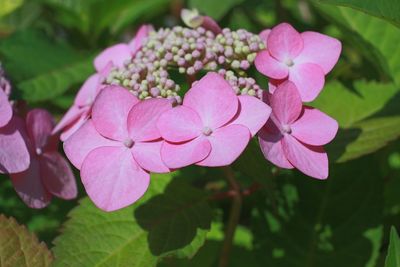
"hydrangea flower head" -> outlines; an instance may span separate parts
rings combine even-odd
[[[259,133],[259,142],[265,157],[274,164],[280,167],[289,169],[294,167],[306,174],[315,178],[324,179],[328,177],[328,157],[322,146],[330,142],[336,135],[338,128],[338,123],[333,119],[315,108],[308,107],[302,105],[301,98],[295,85],[291,81],[286,81],[278,87],[275,93],[269,96],[269,102],[272,108],[271,118]]]
[[[136,97],[123,88],[115,86],[111,86],[102,90],[96,99],[92,112],[92,118],[88,121],[64,143],[64,149],[67,156],[76,167],[81,170],[82,181],[88,194],[97,206],[104,210],[109,211],[119,209],[131,204],[141,197],[147,189],[150,179],[149,172],[170,172],[169,168],[163,163],[159,152],[162,144],[161,136],[156,126],[156,121],[161,114],[172,107],[171,101],[164,99],[151,99],[140,102]]]
[[[323,88],[325,80],[325,75],[329,73],[338,60],[341,50],[341,43],[337,39],[315,32],[310,31],[301,33],[297,32],[290,24],[282,23],[275,27],[270,31],[263,32],[262,37],[266,42],[267,49],[257,54],[255,65],[258,71],[274,80],[288,80],[294,83],[298,89],[303,102],[308,102],[314,100]],[[275,87],[273,85],[270,89],[272,94]]]
[[[26,138],[29,150],[31,160],[28,169],[22,172],[11,174],[12,183],[19,196],[29,207],[36,208],[43,208],[49,204],[53,195],[63,199],[71,199],[76,197],[77,193],[77,188],[74,176],[68,162],[58,153],[58,137],[51,135],[54,125],[53,119],[47,111],[39,109],[34,109],[27,114],[26,123],[27,134]]]

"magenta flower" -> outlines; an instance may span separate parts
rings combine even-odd
[[[273,95],[269,95],[269,102],[272,108],[272,113],[270,119],[262,129],[259,134],[259,142],[264,155],[269,161],[282,168],[297,168],[302,172],[312,177],[319,179],[326,179],[328,176],[328,158],[322,146],[331,141],[336,135],[338,128],[338,124],[335,120],[318,110],[307,106],[303,106],[300,95],[293,82],[287,81],[279,86]]]
[[[183,101],[183,105],[174,108],[161,115],[157,125],[163,138],[167,141],[163,143],[161,150],[161,156],[166,165],[173,169],[193,164],[204,166],[223,166],[231,164],[243,151],[247,145],[252,135],[255,135],[268,119],[271,110],[266,104],[254,97],[248,96],[236,96],[231,86],[219,75],[215,73],[208,73],[187,92]]]
[[[26,136],[28,147],[31,157],[29,168],[23,172],[11,174],[12,182],[16,191],[23,201],[31,208],[42,208],[46,206],[50,203],[52,195],[65,199],[71,199],[77,197],[77,188],[75,180],[69,164],[57,151],[58,143],[57,136],[50,136],[54,125],[52,117],[46,110],[36,109],[29,112],[26,119],[27,136]]]
[[[161,114],[171,108],[171,101],[159,98],[140,101],[126,89],[116,86],[111,86],[102,90],[94,103],[92,113],[92,119],[88,121],[64,143],[64,151],[74,166],[81,170],[82,181],[89,196],[98,207],[106,211],[113,211],[132,204],[144,194],[148,187],[150,179],[149,172],[170,172],[161,160],[160,151],[162,143],[161,136],[156,126],[156,121]]]
[[[102,83],[107,77],[113,67],[122,67],[124,61],[129,60],[142,46],[143,39],[147,37],[149,32],[153,29],[151,25],[142,25],[135,36],[129,44],[118,44],[108,48],[95,58],[94,63],[97,73],[92,75],[85,81],[77,95],[73,105],[67,112],[54,129],[53,132],[54,134],[62,131],[60,138],[63,142],[67,139],[89,119],[91,115],[91,108],[95,98],[100,91],[104,87]]]
[[[4,91],[0,87],[0,127],[2,127],[9,123],[10,119],[11,121],[12,115],[13,113],[12,108],[9,102],[8,97]]]
[[[315,32],[308,31],[308,32],[299,33],[290,25],[286,23],[281,23],[272,29],[271,32],[264,32],[262,38],[267,38],[267,49],[258,53],[255,61],[255,65],[258,71],[270,78],[276,80],[286,79],[294,83],[298,89],[300,93],[302,101],[306,102],[314,100],[323,88],[325,80],[325,75],[329,73],[338,60],[341,50],[341,43],[337,39]]]
[[[200,15],[197,9],[182,9],[181,12],[181,17],[185,24],[190,27],[193,28],[202,27],[207,30],[209,30],[215,34],[216,34],[222,33],[222,30],[218,24],[215,20],[208,16],[204,16]]]
[[[142,46],[144,40],[153,29],[152,25],[142,25],[139,29],[134,38],[127,44],[123,43],[117,44],[107,48],[100,54],[96,57],[94,61],[94,65],[97,71],[100,72],[111,62],[113,66],[119,67],[123,67],[124,63],[132,57]]]
[[[30,161],[29,153],[24,140],[24,124],[22,120],[13,115],[12,107],[8,99],[8,96],[4,90],[10,91],[10,86],[6,80],[5,88],[0,87],[0,173],[14,173],[23,171],[28,168]],[[0,83],[1,81],[2,77],[0,77]]]
[[[97,73],[90,76],[85,82],[80,89],[71,107],[59,122],[53,130],[53,134],[57,133],[60,131],[62,131],[60,138],[63,142],[67,139],[87,121],[90,117],[91,113],[92,105],[97,95],[104,86],[102,85],[102,81],[110,70],[112,64],[109,64],[101,73]]]

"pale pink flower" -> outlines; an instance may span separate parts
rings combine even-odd
[[[107,48],[95,58],[94,63],[97,72],[89,77],[82,86],[79,91],[71,108],[67,112],[56,126],[53,131],[54,134],[62,131],[60,138],[63,142],[67,139],[89,119],[91,115],[91,108],[95,98],[104,86],[102,83],[107,77],[113,67],[122,67],[124,62],[132,57],[142,46],[143,40],[148,36],[149,32],[153,29],[151,25],[142,25],[135,36],[128,44],[120,44]]]
[[[126,89],[118,86],[109,86],[101,91],[93,105],[92,117],[64,143],[64,151],[74,166],[81,170],[82,181],[89,196],[98,207],[106,211],[113,211],[132,204],[144,194],[148,187],[150,179],[149,172],[167,172],[171,171],[163,163],[160,156],[160,149],[163,142],[156,126],[156,121],[161,114],[172,107],[170,100],[158,98],[140,101]]]
[[[294,83],[298,89],[300,93],[302,101],[306,102],[314,100],[323,88],[325,80],[325,75],[329,73],[338,60],[341,50],[341,43],[336,39],[320,33],[310,31],[299,33],[290,25],[286,23],[281,23],[272,29],[271,32],[263,32],[262,38],[266,39],[267,49],[258,53],[255,61],[255,65],[258,71],[270,78],[276,80],[286,79]]]
[[[111,62],[113,66],[118,67],[123,67],[125,62],[131,59],[133,55],[135,55],[138,50],[142,47],[144,39],[148,36],[149,32],[153,30],[153,27],[150,25],[142,25],[139,29],[135,36],[128,44],[122,43],[117,44],[107,48],[95,58],[94,63],[95,69],[96,67],[97,72],[100,72]]]
[[[231,86],[220,75],[211,72],[207,74],[192,87],[185,95],[182,106],[178,106],[161,115],[157,125],[163,138],[167,141],[163,143],[161,150],[161,156],[166,165],[173,169],[193,164],[204,166],[223,166],[231,164],[244,150],[252,136],[256,134],[268,119],[271,109],[264,103],[255,97],[247,96],[236,96]]]
[[[67,112],[59,122],[53,130],[53,134],[63,131],[60,136],[61,141],[65,141],[77,130],[90,118],[92,105],[97,95],[104,86],[102,83],[103,80],[109,72],[112,66],[110,63],[109,65],[104,68],[102,72],[91,75],[85,82],[80,89],[75,99],[73,104]]]
[[[58,138],[51,135],[54,124],[52,117],[47,111],[39,109],[34,109],[27,114],[26,123],[27,134],[26,137],[28,147],[31,157],[29,168],[23,172],[11,174],[12,182],[16,191],[23,201],[31,208],[42,208],[46,206],[50,203],[52,195],[56,196],[63,199],[71,199],[77,197],[77,186],[71,169],[67,161],[57,152],[58,144]]]
[[[272,109],[272,114],[266,125],[262,129],[259,134],[259,142],[264,155],[269,161],[282,168],[297,168],[302,172],[312,177],[319,179],[326,179],[328,176],[328,158],[322,146],[331,141],[336,135],[338,128],[338,124],[335,120],[318,110],[307,106],[302,106],[301,98],[295,85],[289,80],[278,86],[276,91],[273,95],[269,95],[267,100],[270,104]]]

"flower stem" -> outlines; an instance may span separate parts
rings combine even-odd
[[[220,257],[218,267],[227,267],[229,262],[229,258],[233,243],[235,231],[239,221],[241,211],[242,203],[242,196],[240,187],[235,178],[234,173],[231,167],[227,166],[222,168],[226,178],[231,188],[235,193],[232,198],[232,203],[231,207],[227,226],[225,232],[225,236]]]

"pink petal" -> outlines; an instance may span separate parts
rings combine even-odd
[[[180,142],[187,141],[199,136],[201,133],[203,126],[200,118],[195,111],[188,107],[184,106],[179,106],[172,109],[161,115],[157,123],[157,126],[163,138],[171,142]]]
[[[302,110],[302,102],[298,91],[296,87],[292,82],[286,81],[280,85],[274,93],[271,98],[271,105],[272,111],[275,116],[281,124],[290,124],[296,120],[299,116]]]
[[[132,153],[136,162],[144,169],[150,172],[165,173],[171,171],[164,163],[161,158],[161,147],[164,141],[155,141],[153,142],[136,142],[132,148]]]
[[[14,187],[16,191],[25,204],[32,208],[40,209],[46,207],[50,203],[51,199],[51,195],[44,186],[40,177],[40,169],[38,160],[35,158],[33,158],[29,167],[26,171],[14,174],[11,175],[11,180]]]
[[[340,41],[336,39],[326,35],[315,32],[302,32],[301,35],[304,42],[304,47],[302,51],[296,59],[296,63],[313,63],[319,65],[323,70],[325,74],[329,73],[338,60],[342,49]]]
[[[97,72],[101,72],[110,62],[115,66],[119,67],[123,67],[125,61],[130,60],[132,56],[130,47],[126,44],[117,44],[115,45],[107,48],[103,51],[95,58],[94,63],[95,68]]]
[[[125,88],[117,86],[110,86],[105,88],[100,92],[95,101],[92,110],[92,115],[93,123],[99,133],[106,137],[116,140],[123,141],[128,137],[128,131],[127,122],[128,114],[131,109],[139,100]]]
[[[131,50],[132,55],[135,55],[138,50],[142,47],[143,43],[143,42],[147,37],[151,31],[155,30],[154,29],[152,25],[142,25],[137,32],[134,38],[130,41],[129,46]]]
[[[114,211],[128,206],[141,198],[148,188],[150,180],[150,175],[138,166],[133,157],[130,150],[124,147],[100,147],[89,153],[82,166],[81,175],[82,181],[89,196],[96,206],[106,211]]]
[[[303,41],[300,34],[288,23],[281,23],[273,28],[268,37],[267,43],[267,47],[273,57],[283,62],[288,59],[293,59],[299,55],[303,48]]]
[[[247,127],[250,131],[251,135],[254,136],[261,128],[267,121],[271,113],[271,108],[266,104],[257,98],[252,96],[242,95],[237,98],[239,98],[240,106],[239,111],[237,115],[234,120],[229,123],[232,124],[238,124]]]
[[[96,148],[104,146],[119,146],[121,143],[114,141],[105,138],[98,133],[93,124],[92,120],[88,120],[86,123],[69,138],[64,142],[64,151],[66,155],[70,161],[77,169],[81,169],[82,164],[84,160],[90,152]]]
[[[27,132],[30,139],[32,141],[35,148],[44,148],[47,144],[53,128],[54,126],[54,122],[52,117],[50,113],[45,110],[41,109],[34,109],[29,111],[26,118]]]
[[[207,30],[208,30],[214,33],[214,34],[218,34],[222,32],[222,30],[216,21],[212,18],[208,16],[203,16],[203,21],[201,26]]]
[[[275,165],[281,168],[292,169],[293,167],[291,163],[287,159],[284,153],[281,140],[282,140],[283,136],[276,127],[270,120],[265,127],[259,132],[259,138],[258,138],[260,146],[265,158],[271,162]]]
[[[25,171],[29,167],[30,161],[30,157],[27,146],[25,140],[27,137],[26,135],[24,122],[20,119],[14,116],[8,124],[0,129],[0,173],[15,173]]]
[[[267,50],[262,50],[264,51],[259,52],[256,57],[254,62],[257,70],[268,77],[275,79],[283,79],[287,77],[289,72],[289,70],[288,66],[283,63],[280,62],[273,58]]]
[[[77,187],[74,176],[70,167],[67,161],[56,151],[51,152],[47,152],[42,155],[39,160],[40,166],[40,172],[43,184],[46,188],[51,194],[63,199],[69,200],[77,197]]]
[[[317,146],[321,146],[326,144],[330,142],[335,136],[338,130],[338,122],[324,113],[318,110],[313,108],[305,107],[303,113],[298,120],[291,125],[292,135],[302,142],[310,145]]]
[[[132,107],[133,108],[129,111],[128,120],[128,128],[129,136],[135,141],[149,141],[159,139],[161,135],[157,127],[157,122],[160,116],[172,108],[172,104],[170,100],[165,99],[161,98],[155,99],[148,99],[140,102]]]
[[[172,169],[176,169],[190,165],[198,162],[202,160],[209,155],[211,149],[211,145],[209,141],[205,138],[201,136],[190,141],[183,143],[172,143],[164,142],[161,149],[161,157],[164,162],[168,167]]]
[[[2,127],[6,125],[11,119],[13,113],[12,108],[8,100],[8,97],[2,89],[0,87],[0,127]]]
[[[209,155],[203,160],[197,163],[197,165],[204,166],[214,167],[219,166],[224,166],[229,165],[235,161],[245,149],[251,137],[249,130],[245,127],[241,125],[227,125],[216,130],[207,138],[211,145],[211,151]]]
[[[80,108],[74,105],[73,104],[70,108],[61,119],[55,127],[52,132],[52,134],[55,134],[64,129],[68,127],[73,123],[80,118],[84,111],[84,109],[82,108]]]
[[[288,80],[285,79],[278,80],[274,79],[269,79],[268,88],[270,93],[273,94],[277,88],[277,87]]]
[[[91,75],[84,83],[80,89],[75,99],[75,105],[79,106],[83,106],[90,105],[92,104],[99,90],[98,91],[100,84],[100,74],[96,73],[96,74]]]
[[[282,138],[282,143],[285,154],[290,162],[294,166],[302,172],[307,175],[319,179],[326,179],[328,176],[328,158],[322,146],[311,146],[303,144],[290,135],[285,135],[283,139]]]
[[[238,99],[229,83],[222,77],[218,74],[213,72],[209,72],[200,80],[193,85],[191,89],[187,92],[183,101],[183,105],[192,108],[200,117],[204,126],[214,129],[223,125],[233,118],[238,109]]]
[[[268,37],[271,31],[271,29],[266,29],[264,30],[259,33],[260,38],[264,41],[265,45],[267,45],[267,43]]]
[[[81,109],[83,113],[81,115],[77,120],[72,123],[66,128],[64,130],[61,134],[60,136],[60,140],[64,142],[66,140],[80,128],[90,117],[90,111],[91,111],[89,107],[85,107]]]
[[[304,64],[296,64],[290,68],[289,73],[289,80],[293,82],[296,86],[301,96],[302,102],[309,102],[315,99],[318,95],[322,89],[324,85],[325,79],[323,71],[319,66],[311,63]]]

